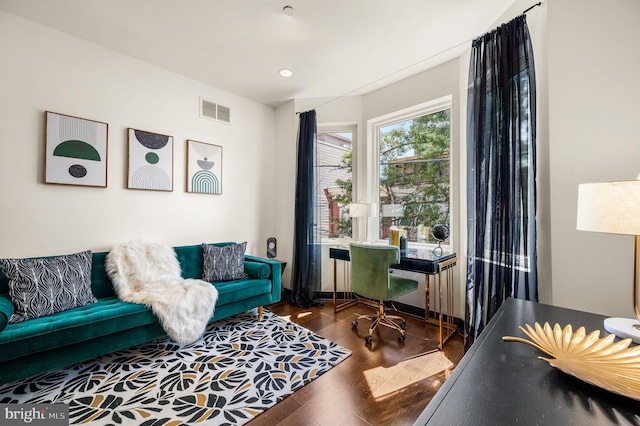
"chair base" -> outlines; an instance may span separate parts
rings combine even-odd
[[[398,342],[404,342],[406,333],[405,329],[406,323],[402,317],[394,315],[387,315],[382,300],[377,305],[378,310],[376,314],[368,315],[359,315],[352,323],[352,328],[358,328],[358,321],[362,319],[367,319],[372,321],[367,336],[365,336],[365,343],[370,344],[373,340],[373,332],[378,325],[382,325],[397,330],[400,334],[398,337]],[[393,320],[400,321],[398,324]]]

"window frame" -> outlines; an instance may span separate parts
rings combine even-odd
[[[368,152],[366,164],[367,170],[367,182],[371,183],[367,187],[367,198],[373,202],[379,203],[380,172],[379,149],[379,135],[380,129],[389,125],[446,110],[450,110],[449,161],[449,189],[450,219],[449,227],[450,231],[449,244],[442,244],[443,250],[452,251],[456,230],[454,226],[454,193],[453,188],[454,184],[453,173],[454,167],[453,130],[454,126],[453,103],[453,95],[447,95],[442,97],[367,120],[367,142]],[[380,220],[377,218],[369,222],[368,236],[378,243],[384,244],[389,242],[380,238]],[[431,249],[437,246],[433,243],[409,242],[409,247]]]
[[[350,132],[352,136],[351,146],[352,156],[352,171],[351,175],[352,183],[352,187],[355,188],[356,183],[355,170],[356,172],[355,159],[355,152],[357,144],[358,126],[354,123],[317,123],[317,134],[326,133],[343,133]],[[347,243],[353,239],[353,237],[321,237],[321,244],[335,245],[336,244]],[[355,189],[352,194],[352,199],[355,192]]]

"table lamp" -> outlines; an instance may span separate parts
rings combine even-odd
[[[638,300],[639,292],[639,263],[638,256],[640,252],[640,180],[607,182],[580,184],[578,190],[577,230],[630,235],[634,235],[633,305],[637,319],[617,318],[607,318],[604,322],[605,330],[621,338],[630,338],[636,343],[640,344],[640,308]]]
[[[367,203],[359,202],[349,204],[349,216],[352,218],[365,218],[365,234],[368,241],[368,217],[377,217],[378,213],[377,208],[377,203]]]
[[[404,206],[401,204],[381,204],[381,216],[384,218],[389,218],[390,220],[388,230],[388,239],[390,245],[394,245],[394,232],[397,228],[398,219],[404,216]],[[380,233],[382,237],[386,232],[383,222],[380,222],[381,229]],[[395,245],[399,245],[399,235],[397,235],[397,241]]]
[[[381,208],[382,210],[382,217],[386,217],[395,218],[403,217],[404,213],[404,206],[401,204],[382,204]]]

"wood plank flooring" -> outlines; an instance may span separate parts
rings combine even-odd
[[[412,425],[463,356],[463,340],[461,335],[454,336],[445,347],[445,351],[427,355],[419,355],[437,346],[436,327],[410,316],[402,315],[406,320],[406,341],[398,344],[396,331],[385,327],[378,327],[374,333],[374,342],[370,345],[365,345],[364,338],[368,331],[368,321],[361,321],[357,330],[352,329],[351,323],[357,314],[375,313],[373,308],[358,304],[335,314],[333,302],[327,300],[324,307],[306,309],[293,307],[284,301],[266,308],[352,351],[352,355],[323,375],[286,398],[248,423],[249,426],[292,425],[329,426],[390,425],[397,426]],[[433,373],[447,366],[443,371]]]

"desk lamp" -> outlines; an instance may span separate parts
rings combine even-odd
[[[381,217],[387,217],[395,219],[403,217],[404,213],[404,206],[401,204],[382,204],[381,208],[382,212]]]
[[[634,235],[633,305],[637,319],[617,318],[607,318],[604,322],[605,330],[621,338],[630,338],[636,343],[640,344],[640,308],[638,299],[639,295],[639,261],[638,257],[640,253],[640,181],[636,180],[580,184],[578,192],[577,225],[578,230],[629,235]]]
[[[359,202],[349,204],[349,216],[352,218],[365,218],[365,230],[366,240],[368,241],[369,236],[368,233],[368,217],[377,217],[378,213],[377,208],[377,203],[367,203]],[[362,241],[358,238],[358,242]],[[358,236],[362,235],[358,233]]]

